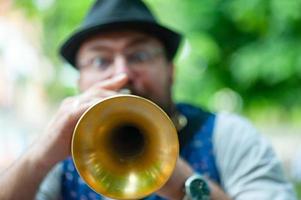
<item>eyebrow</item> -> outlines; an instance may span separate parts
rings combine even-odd
[[[106,45],[97,43],[94,43],[87,47],[87,50],[92,51],[103,51],[101,50],[105,51],[109,51],[112,49]]]

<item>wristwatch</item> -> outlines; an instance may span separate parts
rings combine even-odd
[[[208,182],[205,178],[205,177],[199,174],[194,174],[188,178],[185,182],[185,195],[183,200],[209,200],[210,198],[210,189],[208,183]]]

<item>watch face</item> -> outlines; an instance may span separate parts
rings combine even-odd
[[[192,199],[202,200],[206,200],[209,199],[210,193],[209,187],[208,186],[206,182],[206,181],[201,178],[195,178],[190,184],[189,189],[190,187],[190,192]]]

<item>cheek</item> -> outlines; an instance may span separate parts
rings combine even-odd
[[[168,80],[167,75],[163,72],[164,73],[156,71],[158,70],[153,70],[146,73],[136,74],[134,81],[135,85],[134,83],[135,88],[138,92],[143,94],[147,96],[161,96],[165,91],[168,84]]]

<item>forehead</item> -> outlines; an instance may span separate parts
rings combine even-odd
[[[90,50],[99,49],[120,50],[121,50],[135,46],[140,45],[138,46],[151,45],[161,47],[163,48],[163,44],[156,38],[148,34],[140,32],[134,31],[129,31],[126,30],[122,31],[117,31],[105,32],[94,36],[86,40],[81,46],[79,50],[79,52]]]

